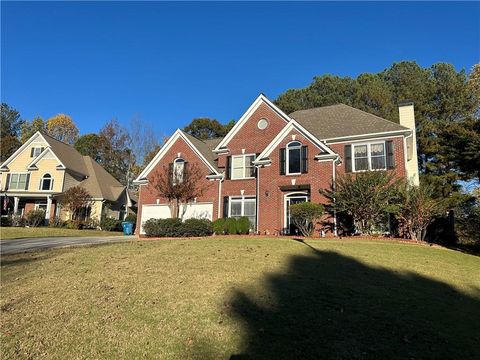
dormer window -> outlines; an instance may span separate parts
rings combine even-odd
[[[186,163],[183,158],[178,158],[174,161],[173,166],[173,183],[175,184],[182,183],[184,174],[185,164]]]
[[[53,180],[50,174],[45,174],[42,178],[40,182],[40,190],[44,191],[48,191],[52,189],[53,181]]]
[[[32,147],[31,150],[31,157],[35,157],[39,156],[44,149],[44,147]]]

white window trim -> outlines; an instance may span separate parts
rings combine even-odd
[[[39,206],[43,206],[47,207],[48,205],[46,200],[45,202],[42,200],[37,200],[36,202],[35,200],[34,210],[37,210],[41,207]],[[46,212],[46,209],[45,210]]]
[[[39,190],[42,191],[50,191],[52,190],[53,176],[52,178],[51,174],[48,173],[46,174],[44,174],[40,180],[40,185]],[[45,175],[50,175],[50,177],[46,179],[48,179],[50,180],[50,184],[49,189],[45,190],[43,188],[43,184],[45,179]]]
[[[352,171],[355,172],[378,171],[382,171],[387,170],[387,155],[386,142],[384,141],[377,141],[378,142],[358,143],[352,144],[351,150],[352,152],[351,156],[352,160]],[[384,149],[384,168],[376,169],[372,169],[371,160],[371,146],[374,145],[379,145],[377,144],[382,144]],[[367,147],[367,151],[368,169],[364,170],[356,170],[355,165],[355,147],[358,146],[364,146],[366,145]]]
[[[303,144],[299,141],[297,140],[295,140],[288,143],[285,148],[286,150],[286,156],[285,154],[286,161],[286,165],[285,174],[288,175],[301,175],[301,171],[302,153],[302,148]],[[289,145],[293,143],[298,143],[300,144],[298,147],[296,146],[291,149],[297,149],[297,147],[300,151],[300,172],[297,172],[293,173],[289,172]]]
[[[231,211],[232,203],[232,199],[241,202],[241,213],[240,217],[244,217],[246,216],[244,212],[245,205],[245,201],[248,200],[254,202],[255,204],[256,205],[256,197],[254,196],[229,196],[228,213],[228,217],[231,217]],[[256,214],[252,216],[255,216],[256,218]],[[255,212],[256,210],[256,206],[255,207]]]
[[[24,174],[28,176],[29,173],[27,172],[11,172],[10,174],[8,186],[8,190],[24,190],[25,192],[25,188],[21,189],[16,188],[14,189],[11,188],[12,180],[12,175],[17,175],[17,174],[21,175]]]
[[[232,155],[230,161],[230,179],[233,180],[238,180],[253,179],[256,177],[247,177],[245,176],[247,168],[246,165],[246,158],[250,156],[253,156],[253,161],[257,160],[256,159],[256,154],[252,153],[248,154],[234,155]],[[243,158],[243,166],[242,164],[243,172],[243,177],[235,177],[233,176],[234,172],[233,161],[234,158]],[[253,162],[252,165],[254,167]]]

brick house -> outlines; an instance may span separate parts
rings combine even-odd
[[[180,130],[176,131],[135,181],[140,185],[137,232],[143,234],[142,223],[151,218],[167,218],[171,213],[168,203],[159,197],[152,185],[155,173],[172,166],[180,172],[187,163],[196,163],[204,172],[203,180],[208,188],[201,198],[183,207],[183,218],[202,217],[214,220],[221,217],[248,216],[253,231],[263,234],[291,234],[296,231],[290,221],[289,208],[291,204],[306,201],[325,203],[325,199],[318,190],[328,188],[337,177],[348,172],[359,172],[375,170],[387,170],[395,172],[397,176],[407,178],[414,184],[418,184],[418,171],[416,148],[414,111],[412,103],[402,103],[399,108],[399,124],[342,104],[298,111],[288,115],[261,94],[251,105],[227,135],[223,138],[202,141]],[[336,219],[330,219],[332,232],[336,233]]]

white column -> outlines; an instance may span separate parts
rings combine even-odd
[[[45,214],[45,218],[47,221],[47,223],[50,217],[51,207],[52,201],[51,196],[47,196],[47,206]]]
[[[19,199],[19,197],[14,197],[14,215],[16,215],[18,211]]]

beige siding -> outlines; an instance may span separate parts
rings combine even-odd
[[[96,200],[91,202],[91,213],[90,218],[98,220],[100,223],[102,212],[102,210],[103,204],[101,200]],[[60,217],[62,220],[66,220],[70,219],[70,212],[62,208],[61,209],[61,204],[60,207]]]
[[[65,191],[74,186],[78,185],[81,180],[82,179],[77,178],[71,174],[67,171],[65,172],[64,185],[63,191]]]

